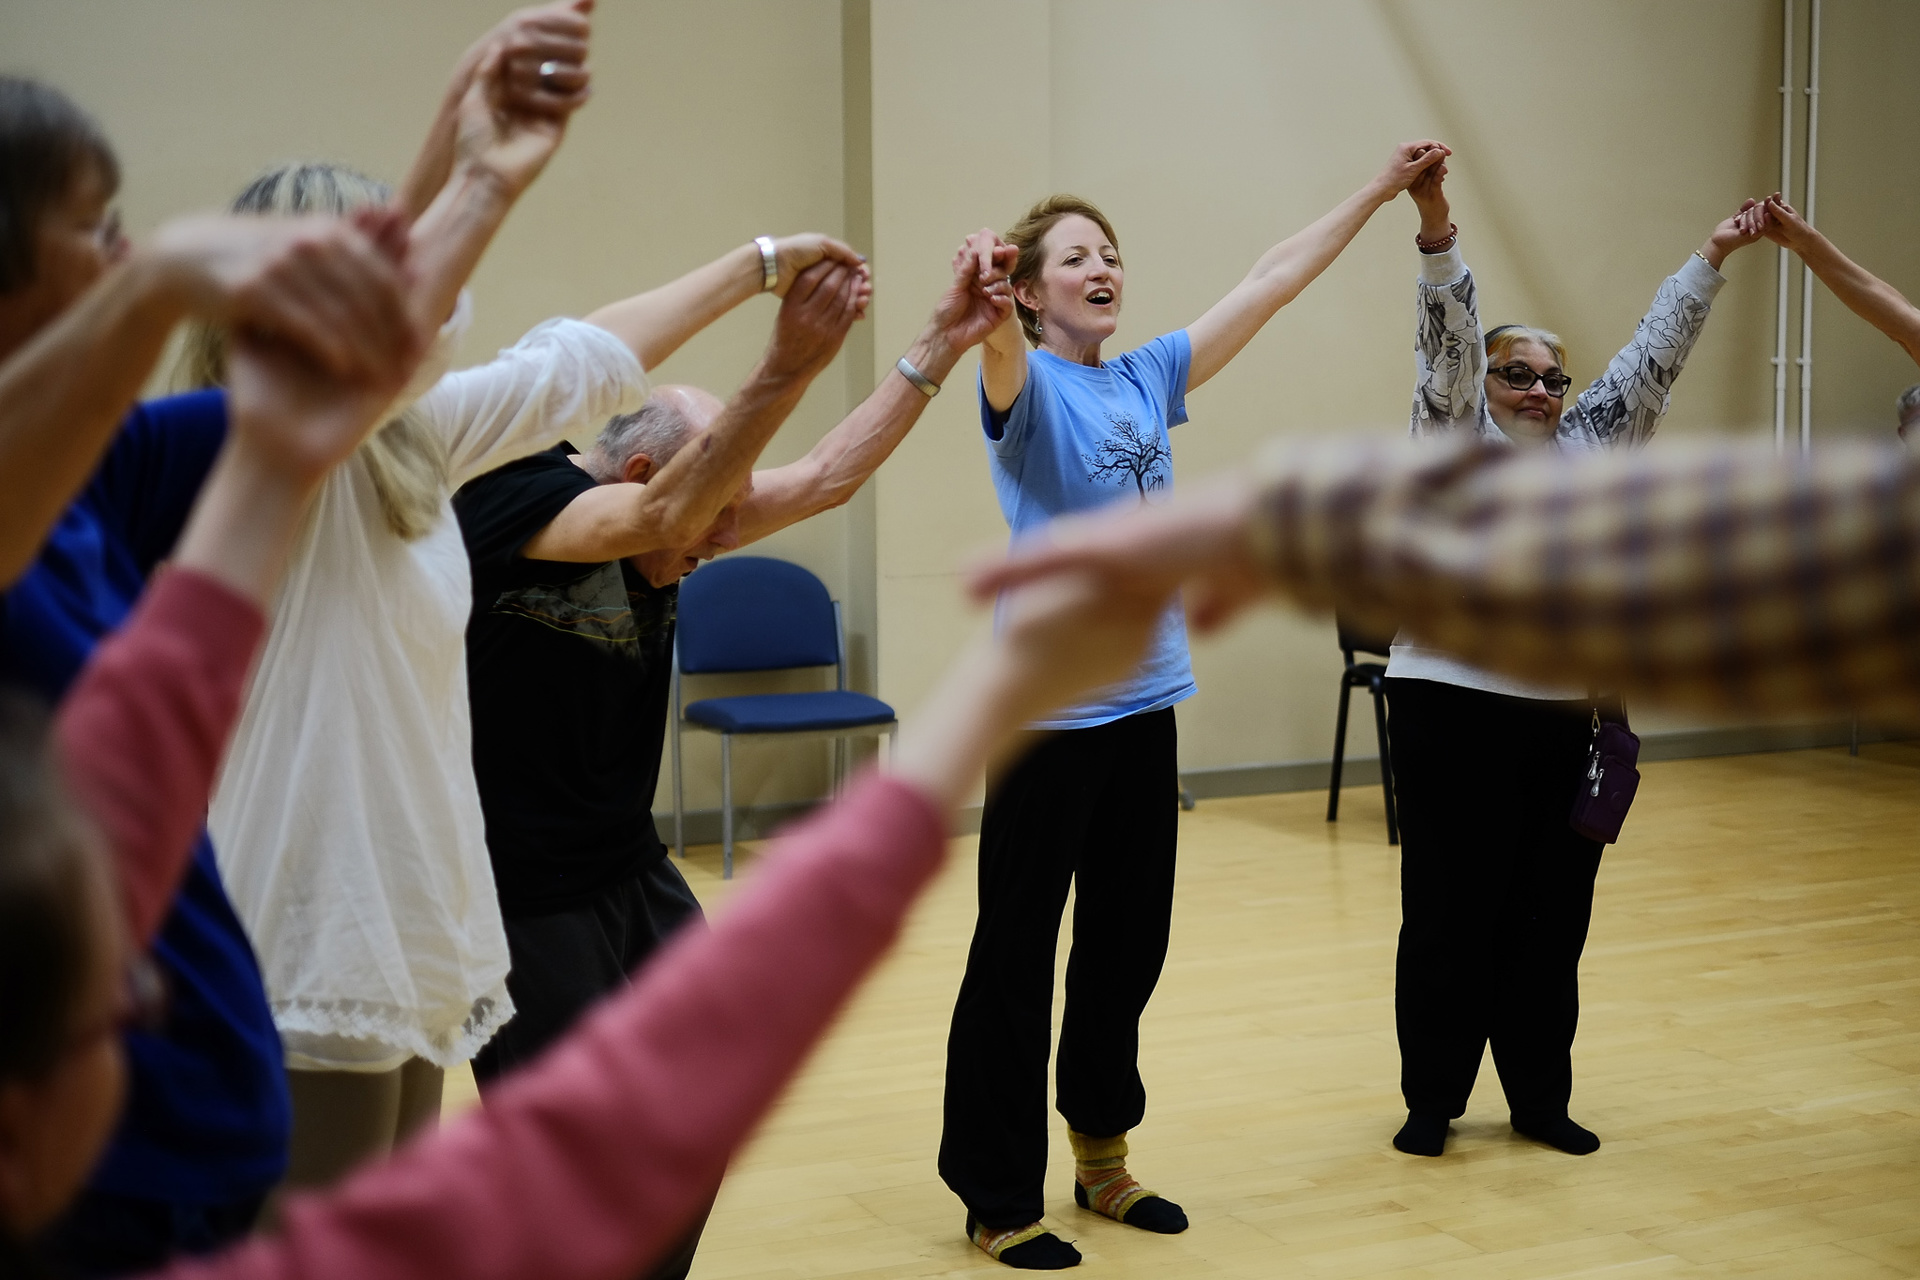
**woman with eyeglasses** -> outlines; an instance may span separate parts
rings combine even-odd
[[[1595,708],[1590,689],[1537,687],[1475,668],[1403,631],[1393,642],[1387,682],[1392,763],[1402,842],[1403,924],[1399,939],[1395,1004],[1408,1120],[1392,1141],[1404,1153],[1440,1156],[1453,1118],[1462,1115],[1489,1042],[1516,1132],[1571,1154],[1590,1154],[1600,1140],[1569,1117],[1572,1045],[1578,1018],[1577,965],[1585,943],[1602,845],[1575,832],[1569,822],[1578,780],[1584,774]],[[1469,431],[1488,443],[1580,453],[1638,447],[1651,437],[1669,406],[1670,391],[1725,280],[1719,270],[1727,254],[1759,238],[1737,215],[1719,224],[1704,244],[1662,285],[1629,342],[1570,405],[1567,349],[1553,332],[1526,325],[1502,325],[1481,336],[1475,281],[1463,261],[1444,190],[1445,162],[1427,170],[1409,189],[1421,215],[1413,435],[1420,438]]]

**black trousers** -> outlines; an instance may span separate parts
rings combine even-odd
[[[939,1174],[979,1221],[991,1228],[1019,1227],[1042,1217],[1048,1145],[1046,1083],[1057,936],[1070,883],[1077,894],[1056,1068],[1057,1108],[1073,1130],[1101,1138],[1124,1133],[1140,1123],[1147,1099],[1137,1064],[1139,1019],[1160,975],[1167,947],[1174,884],[1178,810],[1175,713],[1169,708],[1090,728],[1037,736],[1028,754],[990,789],[983,816],[979,857],[979,913],[949,1037]]]
[[[1403,920],[1398,949],[1395,1006],[1405,1100],[1410,1111],[1453,1118],[1463,1113],[1488,1043],[1513,1117],[1549,1119],[1566,1116],[1572,1086],[1571,1053],[1579,1012],[1577,966],[1587,937],[1602,845],[1575,834],[1567,822],[1591,741],[1590,704],[1521,699],[1436,682],[1388,679],[1389,730],[1401,827]]]
[[[670,859],[663,858],[572,909],[534,916],[509,916],[504,920],[512,966],[506,983],[517,1012],[472,1061],[473,1073],[483,1089],[502,1075],[534,1059],[561,1036],[600,998],[626,985],[631,974],[685,924],[704,921],[698,901]],[[705,1219],[705,1213],[667,1258],[646,1273],[648,1280],[682,1280],[689,1273]]]

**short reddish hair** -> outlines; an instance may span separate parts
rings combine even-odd
[[[1095,222],[1117,250],[1118,239],[1105,215],[1089,201],[1069,194],[1054,194],[1037,203],[1006,233],[1005,240],[1019,248],[1019,256],[1009,278],[1012,285],[1030,284],[1039,277],[1043,265],[1042,244],[1047,233],[1063,218],[1078,214]],[[1036,347],[1042,345],[1037,315],[1018,301],[1016,294],[1015,304],[1022,328],[1030,343]]]

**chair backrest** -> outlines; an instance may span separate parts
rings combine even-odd
[[[1385,656],[1390,654],[1392,634],[1381,636],[1356,626],[1348,619],[1336,614],[1336,627],[1339,646],[1350,662],[1355,651]]]
[[[729,556],[703,566],[683,580],[679,591],[676,643],[680,671],[691,675],[835,665],[841,660],[834,605],[822,581],[799,565],[769,557]]]

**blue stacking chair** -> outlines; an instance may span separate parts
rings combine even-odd
[[[848,689],[841,608],[816,576],[798,565],[768,557],[730,556],[708,564],[686,578],[680,588],[672,683],[672,755],[676,852],[685,858],[681,733],[684,727],[716,732],[721,739],[723,876],[730,879],[733,865],[732,739],[738,736],[780,736],[791,740],[828,738],[832,742],[835,790],[846,774],[849,737],[887,735],[891,743],[898,721],[892,708],[880,700]],[[733,696],[700,700],[682,708],[682,676],[771,671],[828,666],[837,670],[834,690]]]

